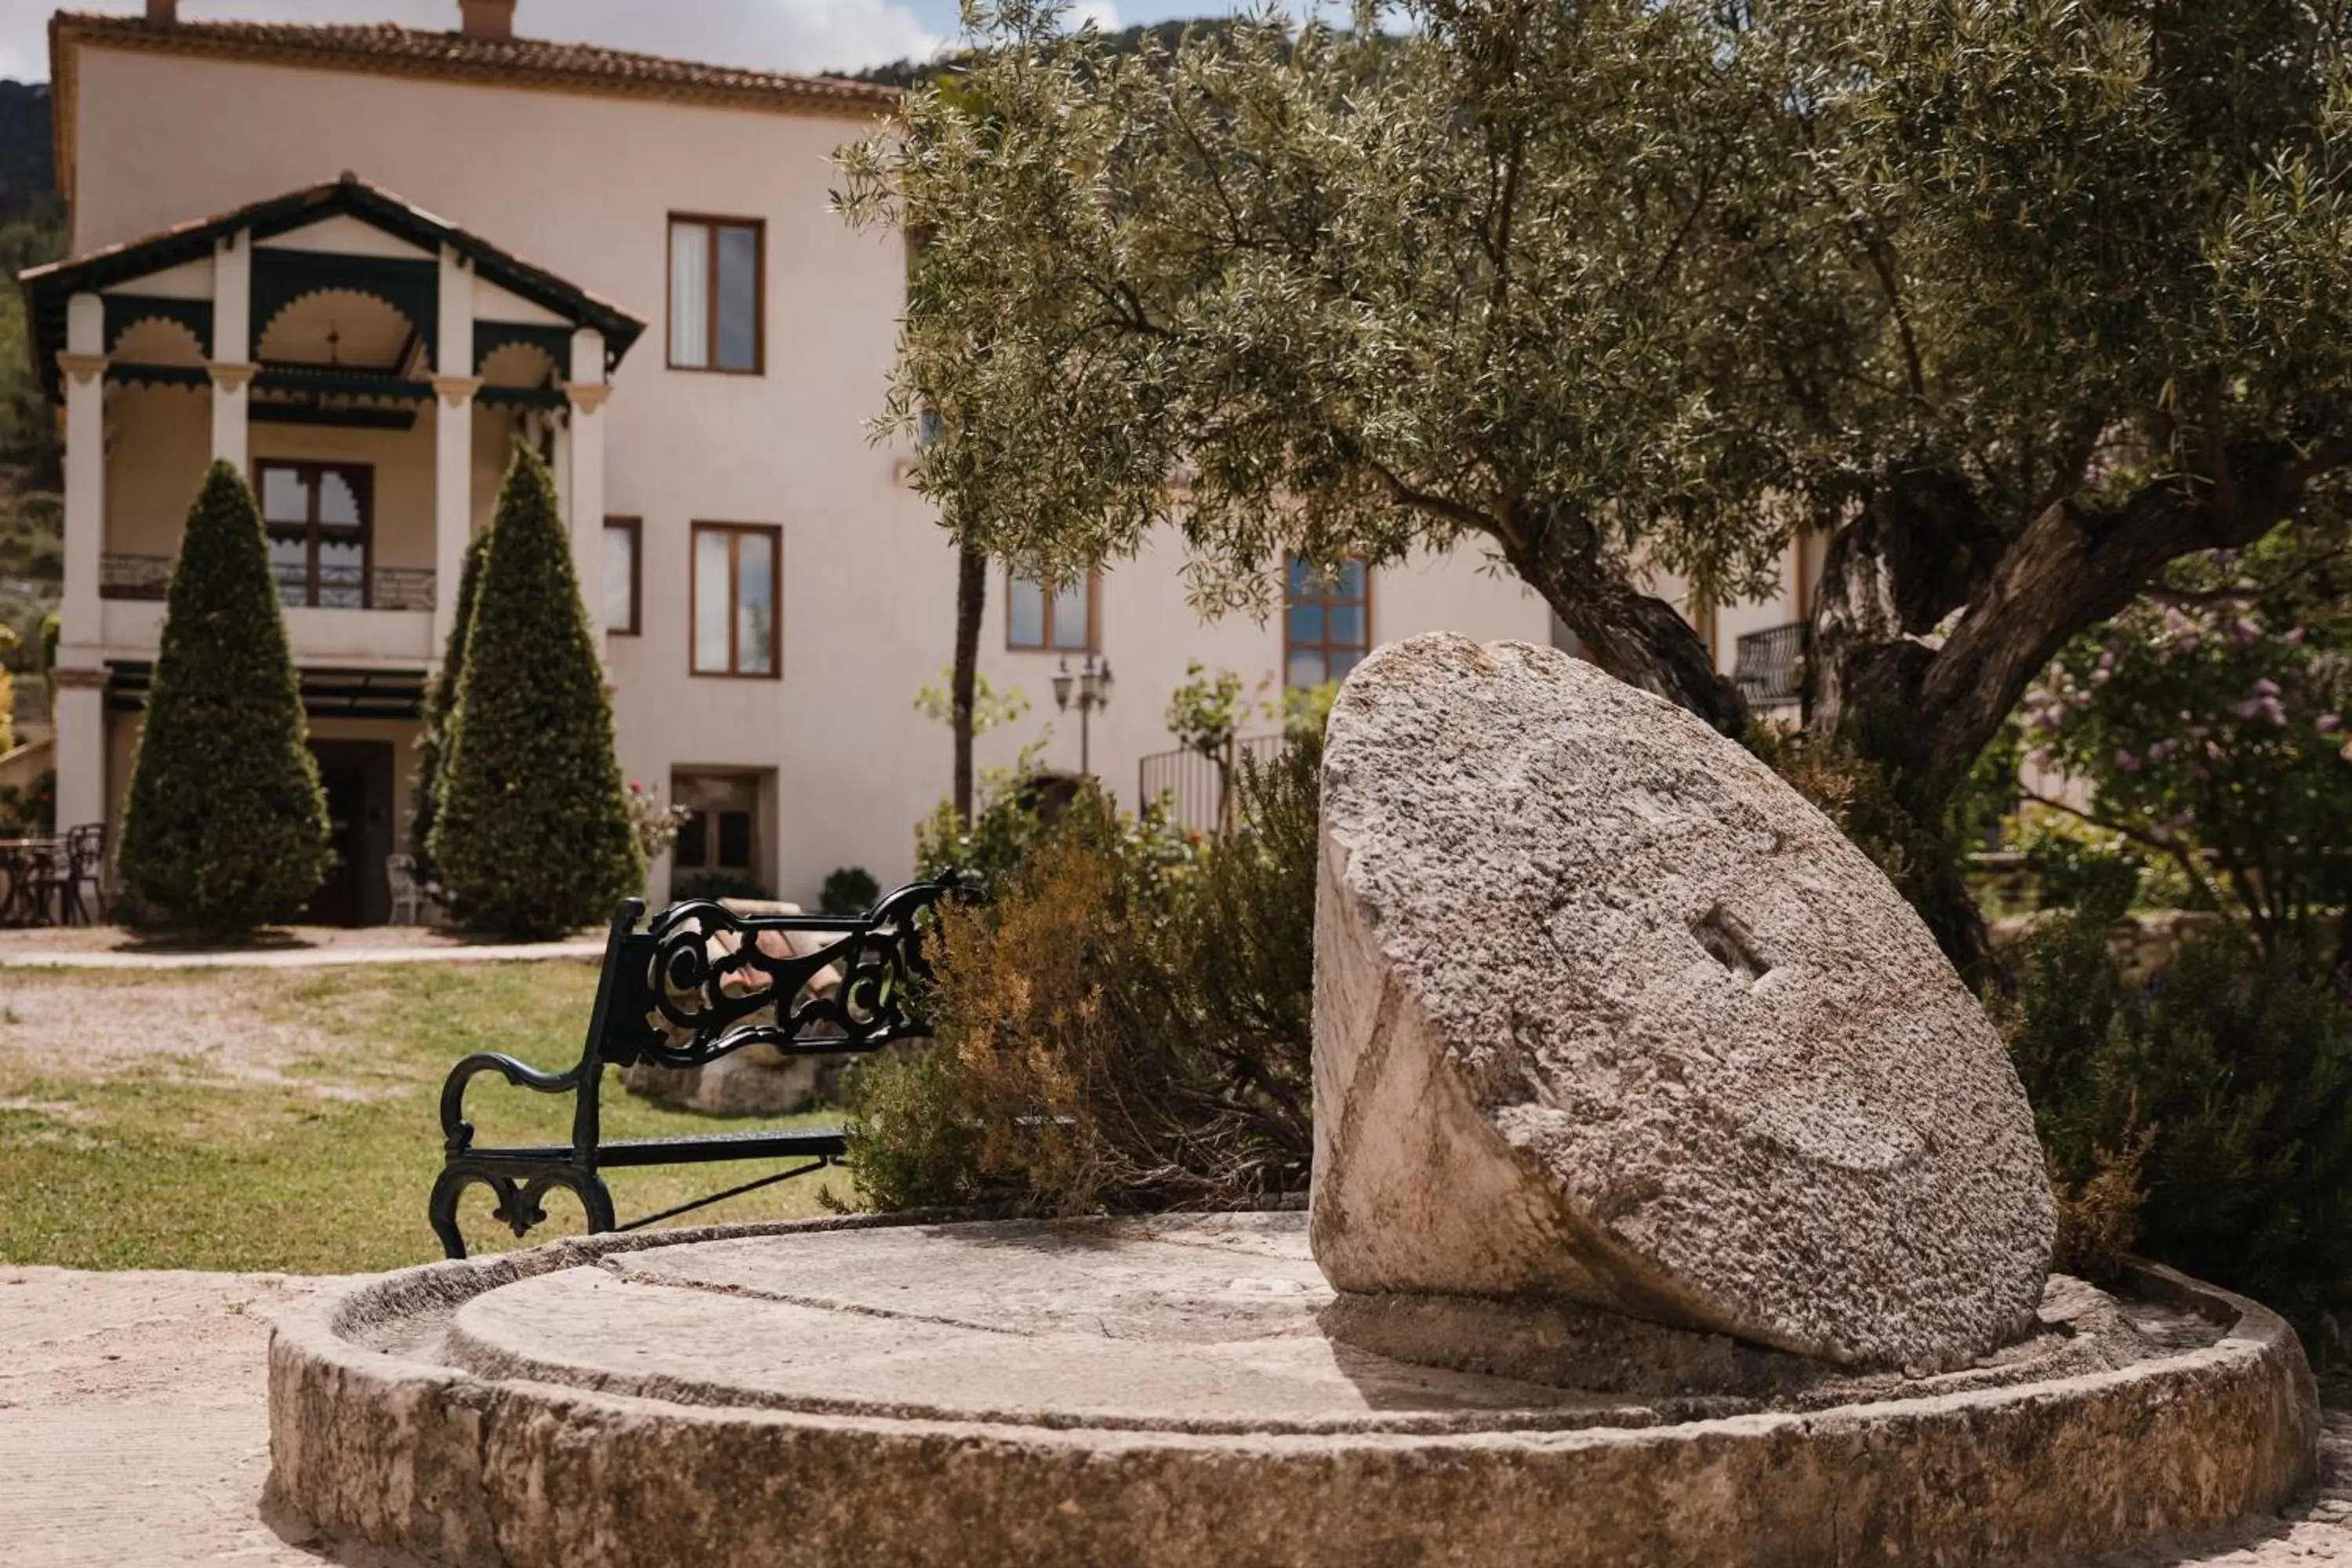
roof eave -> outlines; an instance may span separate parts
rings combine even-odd
[[[647,322],[628,310],[394,195],[353,177],[295,190],[74,258],[44,264],[19,274],[36,370],[52,398],[58,393],[54,356],[41,353],[45,337],[55,349],[64,300],[84,289],[95,290],[208,255],[219,238],[247,229],[264,238],[339,214],[348,214],[434,251],[446,243],[472,263],[477,272],[528,300],[604,333],[609,360],[616,363],[644,332]]]

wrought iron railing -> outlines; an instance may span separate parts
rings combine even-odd
[[[1218,830],[1224,805],[1224,790],[1238,788],[1243,757],[1254,758],[1262,763],[1272,762],[1281,752],[1286,738],[1277,734],[1240,739],[1236,743],[1234,776],[1227,780],[1216,762],[1193,748],[1181,748],[1142,757],[1139,763],[1139,802],[1145,805],[1164,801],[1171,820],[1180,826],[1206,834]]]
[[[1794,706],[1801,700],[1804,671],[1803,662],[1809,647],[1809,626],[1804,623],[1791,623],[1738,637],[1733,678],[1752,707],[1766,708]]]
[[[364,584],[356,571],[324,581],[314,589],[304,567],[273,564],[273,574],[278,584],[281,601],[289,605],[401,611],[429,611],[435,607],[436,574],[431,568],[380,567],[367,569]],[[108,552],[100,557],[100,594],[102,598],[157,602],[165,599],[175,560],[175,556]]]

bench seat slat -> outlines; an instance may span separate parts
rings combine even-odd
[[[599,1147],[595,1163],[602,1167],[629,1167],[672,1163],[707,1163],[720,1160],[838,1156],[845,1152],[845,1137],[841,1127],[823,1127],[778,1131],[767,1130],[675,1139],[617,1140]],[[466,1158],[488,1161],[567,1161],[575,1157],[569,1144],[471,1149]]]

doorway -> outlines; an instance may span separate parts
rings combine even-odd
[[[393,843],[394,747],[387,741],[311,741],[325,794],[334,861],[304,914],[309,923],[355,927],[385,923],[391,914],[387,860]]]

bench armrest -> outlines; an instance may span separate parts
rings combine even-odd
[[[581,1088],[584,1063],[560,1073],[549,1073],[531,1067],[501,1052],[479,1052],[468,1056],[457,1064],[446,1079],[440,1099],[440,1120],[445,1137],[445,1150],[451,1154],[464,1153],[471,1145],[475,1129],[464,1117],[464,1101],[467,1087],[474,1077],[485,1072],[498,1072],[509,1084],[545,1093],[571,1093]]]

